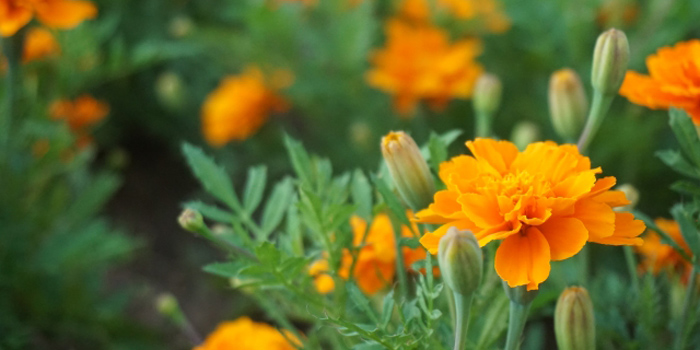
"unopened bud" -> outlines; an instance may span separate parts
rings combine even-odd
[[[610,95],[616,95],[625,77],[629,59],[629,46],[627,38],[624,32],[613,28],[601,34],[597,40],[594,52],[592,72],[591,77],[593,88],[600,93]]]
[[[616,211],[622,211],[624,212],[633,210],[636,206],[639,201],[640,196],[639,192],[633,185],[629,184],[622,184],[615,189],[622,192],[623,192],[630,203],[622,207],[615,208]]]
[[[170,21],[169,26],[169,32],[173,37],[178,38],[182,38],[189,35],[192,31],[194,27],[193,20],[186,16],[182,15],[174,18]]]
[[[454,227],[450,227],[445,235],[440,239],[438,249],[438,260],[441,274],[445,283],[455,292],[467,296],[473,294],[478,288],[481,281],[483,266],[483,259],[481,249],[473,233],[467,230],[460,230]]]
[[[180,76],[173,72],[166,72],[159,75],[155,83],[155,87],[156,95],[161,104],[172,110],[177,110],[181,108],[186,100],[184,85]]]
[[[535,298],[538,294],[538,290],[532,290],[528,291],[526,285],[523,285],[515,287],[510,287],[506,281],[501,281],[506,294],[511,302],[516,303],[520,305],[529,305]]]
[[[180,324],[184,322],[184,316],[176,299],[172,294],[168,293],[163,293],[158,296],[155,303],[157,311],[161,314],[169,319],[176,324]]]
[[[473,96],[473,103],[475,111],[479,114],[493,115],[496,112],[500,104],[502,92],[502,86],[501,82],[497,76],[487,73],[483,73],[478,79],[475,84]]]
[[[529,144],[540,140],[540,130],[538,126],[534,123],[527,121],[521,121],[516,124],[513,129],[511,133],[511,140],[520,150],[524,150]]]
[[[202,231],[205,227],[202,215],[197,211],[193,210],[189,208],[185,208],[182,212],[178,218],[178,222],[182,228],[188,231],[198,233]]]
[[[561,350],[590,350],[595,349],[595,323],[592,302],[586,289],[581,287],[571,287],[564,290],[557,301],[554,318],[555,328],[555,332],[558,348]]]
[[[422,209],[428,206],[432,201],[435,190],[434,182],[427,163],[414,140],[408,135],[401,131],[396,132],[391,132],[382,138],[382,154],[393,180],[395,185],[403,199],[407,203],[414,209]]]
[[[578,139],[586,119],[586,115],[588,111],[588,101],[583,86],[579,77],[572,69],[565,68],[557,71],[552,74],[549,84],[549,103],[550,115],[554,128],[558,135],[568,142]]]

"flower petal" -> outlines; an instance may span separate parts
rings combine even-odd
[[[578,253],[583,247],[588,239],[588,231],[582,222],[575,218],[552,218],[543,224],[537,227],[544,236],[549,244],[551,259],[556,261],[566,259]]]
[[[36,6],[36,11],[38,19],[44,24],[50,27],[64,29],[69,29],[75,27],[85,20],[97,17],[97,7],[91,1],[73,0],[54,0],[52,1],[46,1],[41,3]]]
[[[615,213],[616,216],[615,221],[615,230],[612,236],[596,239],[589,240],[592,242],[609,245],[639,245],[643,244],[643,240],[639,236],[646,228],[645,224],[640,220],[635,220],[633,215],[630,213]]]
[[[441,238],[446,234],[447,230],[451,227],[455,227],[461,230],[473,230],[473,223],[467,220],[459,220],[450,222],[441,226],[437,229],[432,232],[425,233],[419,242],[432,254],[437,254],[438,250],[438,245]]]
[[[491,169],[499,174],[503,174],[507,172],[511,164],[518,154],[519,152],[517,148],[513,143],[506,141],[497,141],[492,139],[478,138],[476,140],[466,142],[467,146],[478,161],[483,165]]]
[[[589,240],[594,239],[599,239],[613,235],[615,228],[615,213],[609,205],[592,199],[585,199],[578,201],[575,207],[575,212],[574,216],[582,222],[588,231]]]
[[[550,248],[548,243],[543,234],[536,228],[532,227],[524,234],[518,234],[512,235],[505,239],[497,250],[495,258],[495,268],[499,276],[511,287],[526,285],[528,290],[538,289],[538,285],[546,280],[550,271]]]

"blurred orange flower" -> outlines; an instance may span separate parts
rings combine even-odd
[[[361,247],[357,253],[355,267],[353,274],[360,289],[367,294],[373,294],[386,287],[392,283],[396,272],[396,244],[393,227],[389,216],[385,214],[378,214],[373,220],[368,231],[366,221],[356,215],[352,217],[350,223],[353,230],[353,247]],[[330,270],[325,256],[312,264],[308,273],[314,277],[314,284],[319,292],[325,294],[333,291],[335,286],[332,277],[325,273]],[[414,249],[407,247],[402,247],[405,268],[410,269],[412,264],[426,257],[426,251],[421,247]],[[348,279],[353,262],[353,257],[349,250],[344,250],[339,271],[340,278]],[[402,226],[401,237],[414,237],[410,227]]]
[[[486,28],[491,31],[497,33],[501,33],[507,31],[510,27],[510,20],[503,12],[501,3],[496,0],[438,0],[438,6],[447,10],[458,19],[467,20],[475,20],[483,22]]]
[[[220,147],[232,140],[241,141],[248,138],[259,130],[266,122],[271,112],[282,112],[288,109],[288,103],[275,90],[291,85],[293,77],[290,71],[278,71],[267,82],[260,69],[254,66],[248,66],[241,75],[228,77],[222,82],[216,90],[209,94],[202,108],[202,124],[204,136],[209,144],[215,147]]]
[[[221,323],[214,332],[209,335],[202,345],[197,346],[192,350],[258,350],[262,349],[271,350],[295,350],[302,342],[290,332],[284,329],[284,335],[277,329],[267,324],[263,323],[255,322],[245,316],[232,321]]]
[[[481,43],[476,39],[464,39],[451,44],[448,35],[444,30],[428,25],[413,25],[395,19],[388,22],[386,28],[387,40],[384,48],[374,51],[371,55],[370,60],[373,66],[366,74],[366,79],[370,85],[394,96],[394,107],[404,117],[409,117],[419,100],[424,99],[435,109],[443,108],[451,98],[461,98],[466,99],[470,97],[476,80],[484,69],[473,60],[481,53]]]
[[[550,274],[550,261],[566,259],[578,253],[587,242],[615,245],[640,245],[643,241],[638,237],[645,229],[643,221],[635,220],[632,214],[616,212],[612,209],[629,203],[623,192],[609,190],[616,182],[614,177],[595,179],[601,168],[591,168],[590,160],[579,153],[575,145],[558,145],[552,142],[540,142],[531,144],[521,153],[512,142],[479,138],[466,143],[473,156],[461,155],[441,164],[439,174],[448,189],[436,192],[432,205],[416,214],[419,222],[443,224],[440,228],[423,236],[420,242],[433,254],[437,253],[439,240],[451,226],[473,231],[482,247],[494,240],[502,240],[495,257],[495,268],[499,276],[512,287],[526,285],[528,290],[535,290]]]
[[[689,41],[677,43],[674,47],[664,47],[648,57],[646,62],[650,75],[643,75],[633,71],[628,71],[619,93],[634,103],[654,109],[674,107],[685,109],[696,125],[700,125],[700,40],[694,39]]]
[[[672,247],[663,243],[659,234],[655,231],[649,230],[645,237],[643,246],[637,247],[637,252],[641,254],[642,260],[639,267],[644,271],[651,271],[654,275],[665,269],[679,272],[683,274],[684,279],[687,278],[692,268],[692,264],[686,260]],[[689,256],[692,256],[692,252],[682,236],[678,223],[672,220],[660,218],[655,220],[655,224],[662,230],[668,234]]]
[[[91,1],[77,0],[0,0],[0,36],[12,36],[20,29],[26,25],[35,17],[43,24],[51,28],[64,29],[69,29],[75,27],[85,20],[94,18],[97,14],[97,8]]]
[[[25,41],[22,60],[26,63],[32,61],[37,60],[56,54],[60,53],[61,49],[58,43],[50,31],[42,28],[32,28],[27,33]]]
[[[105,118],[109,112],[109,108],[107,104],[98,100],[88,95],[82,95],[73,101],[64,99],[53,102],[50,108],[50,117],[55,120],[65,120],[71,130],[76,135],[78,147],[84,147],[91,143],[91,139],[88,133],[88,128]]]

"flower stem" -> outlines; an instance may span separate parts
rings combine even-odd
[[[459,293],[453,292],[456,312],[455,331],[455,341],[454,350],[462,350],[466,348],[467,332],[469,324],[470,311],[473,297],[473,295],[466,296]]]
[[[403,252],[401,244],[401,229],[396,227],[395,224],[394,229],[396,252],[396,266],[399,283],[399,290],[400,296],[399,300],[407,298],[408,294],[408,281],[406,269],[404,267],[404,259]]]
[[[676,341],[676,350],[682,350],[686,347],[688,320],[690,318],[691,312],[698,312],[693,307],[693,306],[698,289],[697,284],[697,278],[698,272],[694,265],[691,271],[684,300],[683,311],[678,330]]]
[[[475,137],[492,137],[492,116],[488,114],[484,113],[477,113],[475,120]]]
[[[636,268],[637,263],[636,262],[633,251],[632,252],[632,247],[628,246],[623,247],[627,267],[630,275],[632,286],[635,291],[639,291],[639,279]]]
[[[6,81],[6,113],[0,113],[0,156],[5,160],[8,151],[9,135],[11,134],[11,130],[13,119],[17,117],[18,102],[21,91],[21,58],[23,50],[24,30],[20,30],[15,35],[1,39],[2,46],[2,50],[7,60],[8,66]]]
[[[583,131],[579,139],[578,146],[580,152],[584,153],[600,127],[604,118],[610,107],[615,96],[615,95],[604,94],[595,90],[590,111]]]
[[[529,310],[531,303],[523,304],[512,301],[510,303],[509,320],[505,350],[517,350],[519,347],[520,340],[526,323]]]

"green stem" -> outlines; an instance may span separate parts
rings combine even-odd
[[[6,113],[0,113],[0,149],[2,160],[6,159],[9,145],[9,139],[13,122],[13,119],[17,118],[19,101],[21,93],[21,60],[23,49],[24,34],[25,30],[18,31],[15,35],[9,37],[5,37],[0,40],[2,44],[2,51],[7,59],[8,67],[6,79]]]
[[[492,132],[492,115],[484,113],[477,113],[475,120],[475,137],[491,137],[493,133]]]
[[[687,332],[686,328],[688,328],[688,319],[690,318],[691,312],[698,312],[692,308],[697,292],[697,277],[698,273],[694,265],[691,271],[684,300],[683,311],[678,330],[676,341],[676,350],[681,350],[685,349],[686,345]]]
[[[455,330],[455,341],[454,350],[462,350],[466,348],[467,333],[469,324],[470,312],[473,296],[473,295],[466,296],[456,292],[453,293],[454,297],[456,313]]]
[[[506,345],[504,349],[507,350],[518,350],[520,341],[527,319],[528,313],[531,303],[528,303],[524,305],[511,301],[510,305],[508,327]]]
[[[639,279],[636,268],[637,264],[632,249],[632,247],[628,246],[623,247],[626,263],[632,284],[632,286],[635,291],[639,291]]]
[[[395,242],[396,256],[396,265],[397,273],[399,281],[399,288],[400,296],[399,300],[404,300],[408,295],[408,281],[407,274],[406,270],[404,266],[404,257],[401,245],[401,231],[400,225],[393,225],[394,229]]]
[[[584,153],[600,127],[604,118],[610,107],[615,96],[601,93],[595,90],[590,111],[585,126],[578,143],[579,152]]]

